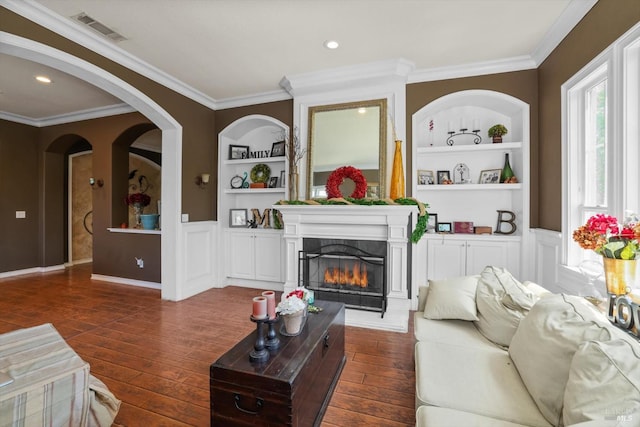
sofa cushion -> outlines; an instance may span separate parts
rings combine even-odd
[[[478,331],[473,322],[458,320],[439,320],[425,319],[423,312],[414,312],[414,332],[415,338],[419,341],[427,341],[433,343],[458,344],[462,343],[466,346],[473,347],[496,347],[496,345],[488,340]]]
[[[486,338],[499,345],[508,347],[521,319],[525,317],[533,305],[540,297],[519,282],[505,269],[489,266],[482,271],[478,283],[476,293],[476,301],[478,312],[477,328]]]
[[[449,279],[439,280],[429,280],[429,285],[425,308],[424,312],[424,316],[429,319],[455,319],[471,321],[478,319],[475,298],[477,284],[479,276],[466,276]]]
[[[545,418],[553,425],[560,425],[562,421],[562,410],[565,387],[568,381],[571,361],[578,348],[583,342],[591,340],[601,341],[611,339],[611,326],[605,316],[596,310],[593,305],[581,297],[558,294],[540,299],[520,323],[509,347],[509,353],[523,381]]]
[[[549,426],[526,389],[506,351],[496,346],[487,346],[483,348],[468,346],[463,341],[457,344],[432,343],[422,341],[416,343],[415,351],[416,399],[416,406],[427,405],[453,409],[510,422],[524,424],[530,426]]]
[[[525,427],[524,425],[496,419],[453,409],[430,406],[420,406],[416,413],[416,427],[458,427],[462,426],[485,427]]]
[[[629,417],[628,421],[637,420],[640,410],[640,346],[623,339],[616,339],[605,342],[587,342],[582,345],[575,354],[572,360],[567,384],[564,396],[564,404],[563,417],[565,425],[591,420],[616,419],[620,417]]]

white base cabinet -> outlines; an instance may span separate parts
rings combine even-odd
[[[486,238],[471,236],[465,237],[461,235],[426,235],[427,241],[427,279],[441,279],[478,274],[488,265],[505,268],[511,272],[515,277],[519,277],[520,253],[520,239],[494,237]]]
[[[278,230],[248,229],[228,229],[226,233],[227,248],[226,255],[227,277],[232,278],[272,282],[281,282],[282,276],[282,231]]]

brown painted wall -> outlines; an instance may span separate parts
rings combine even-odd
[[[412,84],[407,86],[406,99],[407,137],[407,153],[411,153],[412,149],[411,131],[412,125],[412,115],[427,104],[445,95],[464,90],[481,89],[498,91],[516,97],[530,105],[531,133],[530,137],[531,147],[531,164],[536,165],[538,154],[538,134],[537,130],[538,118],[537,70],[532,70],[464,78]],[[536,210],[534,207],[537,203],[537,184],[538,178],[536,169],[532,166],[531,177],[531,225],[535,226],[537,222]],[[409,172],[406,177],[407,181],[406,188],[410,189],[413,177]],[[412,159],[407,155],[407,170],[412,170]],[[425,204],[430,201],[424,200]]]
[[[538,207],[539,227],[552,230],[561,231],[562,217],[561,181],[562,177],[561,148],[561,85],[587,64],[601,52],[640,20],[640,0],[600,0],[593,8],[541,65],[538,70],[540,111],[539,118],[539,155],[538,168],[545,173],[540,178],[538,194],[539,200]]]
[[[279,120],[288,125],[293,132],[293,100],[281,101],[234,108],[219,110],[215,113],[216,130],[216,148],[217,146],[217,135],[229,125],[238,119],[248,115],[256,114],[260,114],[269,116]]]
[[[0,120],[0,272],[30,268],[39,265],[38,239],[39,233],[39,198],[40,190],[37,170],[39,153],[37,141],[37,129],[26,125]],[[16,219],[17,210],[26,211],[26,219]]]

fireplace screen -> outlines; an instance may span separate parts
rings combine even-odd
[[[386,242],[366,242],[353,244],[335,243],[324,244],[323,239],[304,239],[303,246],[304,250],[299,253],[299,285],[313,290],[317,299],[343,302],[347,307],[381,312],[383,316],[386,309]],[[361,246],[376,246],[372,252],[366,251]]]

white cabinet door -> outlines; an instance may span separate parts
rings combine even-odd
[[[479,274],[488,265],[505,268],[516,278],[520,278],[520,246],[518,243],[505,241],[484,241],[480,240],[467,242],[467,274]]]
[[[436,239],[434,240],[429,240],[427,244],[427,273],[428,279],[440,279],[464,276],[466,268],[466,241],[457,240]]]
[[[282,236],[279,234],[256,234],[254,239],[255,247],[255,279],[269,281],[281,281],[282,273],[281,252]]]
[[[254,279],[255,275],[255,267],[254,256],[255,250],[254,237],[253,233],[241,232],[234,232],[232,231],[227,234],[228,238],[228,242],[227,246],[228,250],[225,255],[229,266],[228,275],[230,277],[248,279]]]

